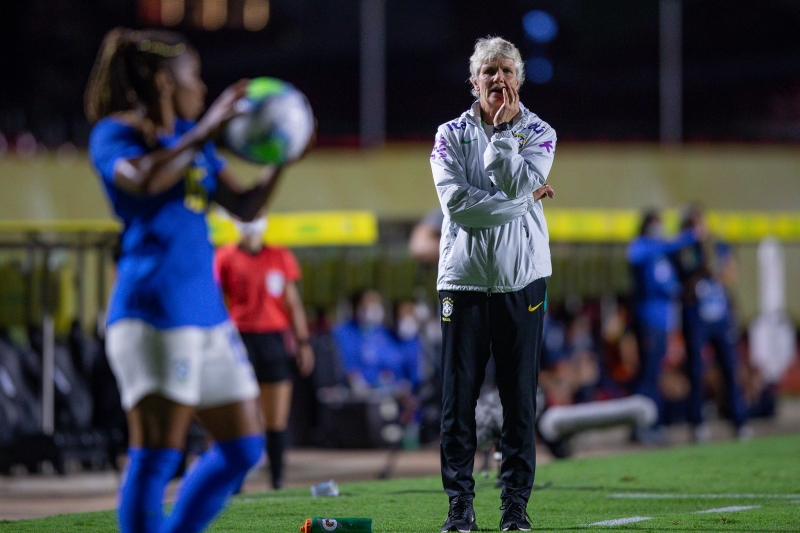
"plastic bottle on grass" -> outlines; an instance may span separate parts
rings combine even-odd
[[[302,533],[373,533],[371,518],[326,518],[316,517],[306,519],[305,524],[299,528]]]
[[[311,493],[314,498],[319,497],[334,497],[339,496],[338,486],[332,478],[331,480],[317,484],[311,487]]]

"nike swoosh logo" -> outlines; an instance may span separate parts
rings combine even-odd
[[[528,305],[528,311],[531,312],[532,312],[539,308],[543,303],[544,302],[541,302],[535,306]]]
[[[464,144],[468,144],[473,142],[477,140],[477,138],[473,138],[475,139],[465,140],[461,140],[461,143]]]

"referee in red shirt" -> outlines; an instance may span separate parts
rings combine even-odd
[[[301,273],[295,256],[286,248],[265,246],[263,238],[267,225],[266,217],[260,217],[251,222],[237,224],[241,235],[240,244],[220,247],[216,252],[215,265],[231,316],[240,333],[255,371],[260,387],[260,400],[266,428],[266,447],[269,460],[273,489],[282,488],[283,457],[292,393],[292,376],[289,353],[296,346],[296,362],[300,375],[308,376],[314,368],[314,354],[309,342],[309,330],[303,304],[297,286]],[[287,335],[291,326],[293,335]]]

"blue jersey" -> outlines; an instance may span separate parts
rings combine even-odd
[[[697,243],[684,249],[677,257],[678,273],[683,283],[683,300],[684,306],[697,306],[698,316],[706,322],[711,323],[725,319],[732,311],[729,299],[725,288],[713,273],[723,269],[726,263],[733,260],[731,248],[725,243],[715,243],[711,252],[713,257],[706,256],[709,251],[701,243]]]
[[[395,372],[396,376],[409,382],[414,388],[418,387],[421,381],[420,370],[420,361],[423,355],[423,349],[419,336],[407,339],[401,339],[397,335],[393,335],[398,355]]]
[[[672,241],[641,236],[632,241],[627,250],[628,260],[632,267],[634,276],[634,292],[636,317],[640,322],[669,331],[675,328],[677,323],[677,299],[680,294],[681,286],[678,276],[670,255],[695,242],[694,234],[690,231],[684,231],[676,240]]]
[[[228,319],[221,292],[212,275],[213,249],[209,241],[205,212],[217,186],[217,174],[224,166],[212,143],[207,143],[185,170],[184,177],[169,190],[154,196],[130,194],[114,184],[114,168],[119,159],[129,159],[144,155],[153,149],[148,147],[140,133],[129,125],[112,117],[105,117],[94,126],[89,141],[90,158],[101,179],[113,209],[124,225],[121,237],[121,255],[117,265],[117,278],[109,304],[107,320],[109,324],[124,318],[138,318],[160,329],[182,326],[214,326]],[[173,134],[158,139],[160,146],[168,147],[175,144],[182,135],[193,127],[194,123],[178,119]]]
[[[414,385],[419,384],[418,367],[419,352],[414,350],[400,350],[390,331],[382,325],[369,329],[362,329],[357,322],[351,321],[335,327],[333,334],[346,371],[350,373],[360,373],[366,382],[373,387],[390,386],[405,379]]]

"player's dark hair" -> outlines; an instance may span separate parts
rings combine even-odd
[[[84,97],[85,113],[91,124],[112,113],[132,110],[143,107],[148,110],[157,105],[159,95],[154,80],[155,75],[160,69],[169,67],[169,62],[191,48],[182,35],[176,33],[162,30],[133,30],[122,28],[116,28],[108,33],[102,43],[90,76]]]
[[[694,203],[687,206],[682,213],[680,226],[681,230],[693,228],[696,226],[704,211],[703,206],[697,203]]]
[[[370,289],[368,288],[359,288],[352,292],[350,296],[350,301],[351,309],[353,317],[356,317],[356,312],[358,307],[365,295]]]
[[[652,224],[660,221],[661,217],[659,210],[648,210],[643,213],[643,215],[639,230],[639,235],[643,236],[647,235],[649,231]]]

